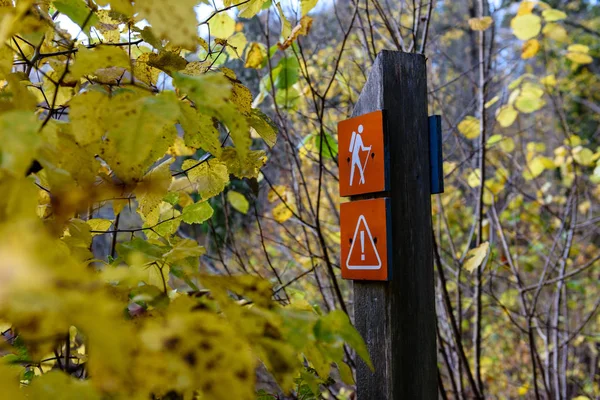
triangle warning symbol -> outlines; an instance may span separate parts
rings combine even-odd
[[[346,262],[346,267],[351,270],[376,270],[381,268],[382,263],[366,220],[364,216],[360,214],[353,237],[352,242]]]

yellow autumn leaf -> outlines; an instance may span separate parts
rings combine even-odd
[[[567,50],[568,51],[567,56],[568,59],[578,64],[588,64],[593,62],[592,57],[588,55],[589,50],[589,46],[578,44],[573,44],[568,47]]]
[[[174,160],[173,158],[169,158],[157,166],[147,173],[137,185],[134,191],[138,200],[138,210],[142,215],[146,216],[153,210],[161,204],[164,197],[167,193],[171,183],[172,179],[170,167]]]
[[[238,13],[238,17],[241,18],[249,19],[256,15],[263,7],[268,0],[251,0],[247,1],[235,0],[238,5],[237,6]],[[231,0],[227,0],[223,2],[226,6],[230,6],[235,3]]]
[[[218,131],[215,122],[211,116],[200,112],[188,103],[184,102],[180,102],[181,115],[179,120],[180,124],[184,131],[184,141],[186,146],[197,149],[202,149],[217,157],[221,155],[222,149]]]
[[[507,137],[499,143],[500,148],[506,153],[508,153],[512,152],[515,148],[515,144],[513,139],[509,137]]]
[[[187,171],[187,175],[190,180],[196,187],[203,200],[205,200],[222,192],[225,187],[229,182],[229,173],[226,164],[220,160],[213,159],[202,162],[195,160],[185,160],[182,165],[182,169]]]
[[[135,2],[135,9],[139,14],[139,19],[146,19],[152,27],[153,33],[158,37],[169,40],[171,45],[176,46],[181,46],[189,50],[195,50],[198,43],[197,38],[198,34],[196,28],[198,22],[194,8],[198,3],[198,0],[179,0],[168,3],[168,9],[166,9],[167,5],[163,0],[143,0]]]
[[[269,190],[268,195],[268,201],[272,203],[273,202],[280,199],[287,200],[287,187],[284,185],[275,185]]]
[[[525,15],[530,14],[535,6],[535,2],[531,1],[522,1],[519,6],[519,8],[517,12],[517,16]]]
[[[480,123],[479,119],[478,119],[473,116],[466,116],[458,125],[457,127],[460,133],[464,135],[467,139],[474,139],[480,135]]]
[[[310,29],[312,25],[312,18],[308,16],[303,16],[299,22],[292,30],[287,38],[285,38],[284,43],[277,43],[279,50],[284,50],[291,46],[294,41],[301,35],[308,35]]]
[[[587,54],[589,51],[589,47],[585,45],[579,44],[571,44],[573,45],[569,45],[567,49],[570,52],[574,52],[583,53]]]
[[[290,21],[287,19],[284,13],[280,3],[279,2],[275,4],[279,14],[281,22],[281,36],[284,40],[290,36],[292,29]]]
[[[503,140],[503,136],[499,134],[493,134],[487,141],[486,146],[489,147],[490,147],[498,143]]]
[[[576,135],[570,135],[569,137],[563,140],[563,143],[567,146],[573,147],[573,148],[581,145],[582,144],[582,140],[580,136]],[[555,150],[555,151],[556,152],[558,149]]]
[[[530,160],[527,164],[527,169],[524,169],[523,176],[526,180],[530,180],[535,178],[539,176],[547,169],[555,168],[553,161],[546,157],[542,156],[538,156]]]
[[[542,11],[542,15],[545,21],[549,22],[553,22],[565,19],[567,16],[565,12],[555,9],[547,9]]]
[[[148,167],[161,157],[173,143],[177,133],[174,123],[179,115],[179,103],[174,92],[165,91],[155,95],[150,95],[146,92],[124,92],[112,97],[105,109],[103,124],[107,127],[101,155],[118,177],[125,181],[136,181],[144,175]]]
[[[591,203],[589,200],[585,200],[579,204],[578,209],[580,213],[585,215],[589,211],[591,207]]]
[[[467,182],[469,186],[473,188],[478,187],[481,185],[481,178],[480,178],[478,170],[473,170],[469,175],[467,179]]]
[[[235,33],[235,27],[236,23],[226,12],[222,12],[215,15],[214,17],[210,19],[209,23],[210,34],[212,37],[226,39]]]
[[[538,35],[541,29],[541,19],[539,16],[532,14],[526,14],[522,15],[519,15],[511,20],[511,27],[513,32],[518,39],[523,40],[527,40],[532,38]]]
[[[542,33],[548,38],[554,40],[558,42],[565,42],[568,40],[568,36],[567,32],[565,28],[559,24],[555,23],[547,23],[542,30]]]
[[[105,133],[106,129],[104,122],[104,113],[109,102],[109,98],[106,94],[99,91],[88,91],[79,94],[72,98],[69,104],[70,108],[69,117],[71,121],[72,133],[79,144],[84,145],[100,140]]]
[[[262,45],[256,42],[253,42],[250,47],[246,55],[245,68],[252,68],[257,69],[261,67],[266,56],[266,51],[262,46]]]
[[[133,13],[133,8],[130,0],[96,0],[96,3],[101,6],[106,6],[110,4],[110,9],[118,12],[127,16],[131,16]]]
[[[488,29],[492,24],[493,23],[493,19],[489,16],[484,16],[486,17],[476,18],[470,18],[468,21],[470,28],[475,31],[484,31]]]
[[[524,59],[528,59],[533,57],[536,55],[540,48],[540,44],[538,40],[536,39],[530,39],[523,44],[521,58]]]
[[[155,85],[161,72],[160,70],[150,65],[149,66],[150,53],[143,53],[135,60],[134,65],[134,73],[135,79],[143,82],[150,85]]]
[[[528,384],[524,384],[518,388],[518,392],[519,396],[524,396],[528,393],[529,389],[529,385]]]
[[[517,117],[518,113],[512,105],[508,104],[498,109],[496,118],[499,124],[504,128],[508,127],[513,124]]]
[[[291,207],[289,203],[286,203],[282,202],[273,208],[272,213],[274,218],[277,222],[282,223],[286,221],[293,216],[293,211],[289,208]]]
[[[587,54],[582,53],[570,52],[567,54],[567,58],[576,63],[584,65],[585,64],[589,64],[593,62],[593,58]]]
[[[107,219],[96,218],[86,221],[92,231],[108,231],[111,226],[113,222],[114,221]],[[95,236],[101,234],[100,232],[91,232],[92,236]]]
[[[301,10],[301,15],[303,16],[305,15],[313,9],[316,5],[318,1],[319,0],[300,0]]]
[[[486,241],[482,243],[477,247],[468,251],[466,257],[463,267],[472,274],[477,268],[479,268],[483,261],[487,255],[489,250],[489,242]]]
[[[556,86],[557,82],[556,78],[554,74],[550,74],[540,79],[540,83],[541,83],[547,87],[552,87]]]
[[[242,58],[247,42],[246,36],[241,32],[237,32],[227,39],[227,43],[228,45],[226,49],[227,52],[232,59]]]
[[[12,49],[9,46],[3,45],[0,48],[0,79],[4,79],[11,71],[13,66],[14,56]]]
[[[531,113],[540,109],[546,104],[542,97],[544,90],[534,85],[524,85],[520,93],[515,102],[515,107],[520,111],[524,113]]]
[[[594,154],[590,149],[581,146],[577,146],[573,151],[573,159],[579,164],[585,166],[589,166],[593,164],[594,160],[593,158]]]
[[[520,95],[521,91],[520,89],[514,89],[510,94],[508,100],[508,104],[514,104],[514,103],[518,97]]]
[[[25,176],[26,172],[34,157],[40,142],[40,138],[37,132],[40,122],[35,114],[22,110],[15,110],[0,114],[0,172],[6,171],[15,176]]]
[[[129,68],[130,64],[129,57],[124,50],[116,46],[102,46],[102,45],[89,50],[84,46],[79,46],[74,65],[71,70],[73,77],[77,79],[85,75],[93,75],[97,70],[107,68],[116,67]]]
[[[495,103],[501,98],[497,95],[485,103],[484,107],[487,109],[488,108],[495,104]]]

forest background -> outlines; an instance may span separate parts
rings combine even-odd
[[[595,1],[292,0],[281,4],[267,0],[185,0],[174,2],[154,0],[0,0],[0,330],[2,334],[0,384],[6,399],[188,399],[352,399],[355,363],[370,361],[363,341],[350,324],[353,310],[352,283],[340,279],[337,123],[350,115],[378,51],[386,49],[424,54],[427,60],[429,113],[442,115],[446,193],[432,197],[440,397],[445,398],[521,398],[592,399],[600,396],[600,270],[600,120],[599,91],[600,10]]]

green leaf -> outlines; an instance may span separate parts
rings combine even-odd
[[[169,192],[164,196],[163,201],[164,201],[174,206],[179,203],[180,198],[180,194],[177,192]]]
[[[298,60],[294,57],[283,57],[278,63],[276,67],[274,68],[273,73],[275,81],[275,87],[278,89],[288,89],[298,81],[299,77],[299,67]]]
[[[183,222],[190,224],[198,224],[202,223],[211,218],[214,212],[213,208],[211,207],[209,203],[205,201],[201,201],[184,207],[182,215]]]
[[[233,208],[242,213],[245,214],[248,212],[249,207],[249,203],[247,199],[241,193],[234,191],[230,190],[227,194],[227,199]]]
[[[297,108],[302,97],[299,91],[295,87],[291,87],[288,89],[280,89],[276,91],[275,100],[280,107],[289,111],[294,110]]]
[[[99,22],[97,15],[89,8],[83,0],[54,0],[53,5],[59,12],[68,16],[71,20],[82,28],[83,32],[89,36],[90,28]]]
[[[313,133],[306,136],[299,145],[299,148],[301,148],[306,152],[313,153],[314,156],[318,156],[321,151],[323,155],[326,159],[336,159],[338,152],[338,144],[334,137],[327,133],[325,133],[322,138],[321,135],[317,133]]]

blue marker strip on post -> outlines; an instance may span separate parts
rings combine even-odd
[[[439,115],[428,116],[430,156],[430,178],[431,194],[444,193],[443,157],[442,152],[442,139],[441,116]]]

